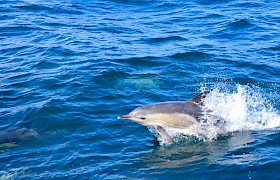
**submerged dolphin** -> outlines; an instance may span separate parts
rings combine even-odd
[[[136,108],[127,115],[119,116],[118,119],[127,119],[145,126],[154,128],[163,139],[170,143],[173,141],[164,128],[169,127],[183,129],[189,127],[194,124],[198,123],[202,120],[203,112],[204,112],[202,108],[203,104],[203,100],[210,91],[205,91],[190,99],[186,101],[164,102]]]
[[[8,130],[4,130],[0,131],[0,144],[7,144],[11,143],[16,144],[20,144],[20,143],[34,139],[39,135],[35,130],[26,128],[15,128],[17,129]]]

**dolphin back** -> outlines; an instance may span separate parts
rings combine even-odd
[[[203,111],[200,105],[195,103],[191,101],[180,101],[178,102],[169,102],[159,103],[148,106],[145,107],[144,111],[146,111],[145,114],[156,114],[160,113],[165,114],[187,114],[196,118],[200,117],[203,112]]]
[[[208,95],[210,91],[205,91],[195,96],[188,101],[190,101],[200,104],[201,104],[203,100],[207,95],[207,93]]]

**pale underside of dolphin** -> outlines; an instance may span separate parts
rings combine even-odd
[[[171,128],[184,129],[189,127],[201,121],[204,112],[202,108],[203,108],[203,100],[210,91],[205,91],[190,99],[190,100],[185,101],[164,102],[136,108],[127,115],[119,116],[118,119],[126,119],[148,127],[154,128],[163,139],[169,143],[173,141],[166,131],[166,128]]]

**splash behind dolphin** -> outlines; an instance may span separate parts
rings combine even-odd
[[[204,112],[202,108],[203,104],[203,100],[210,91],[205,91],[187,101],[164,102],[136,108],[127,115],[119,116],[118,119],[127,119],[145,126],[154,128],[162,138],[166,140],[169,144],[173,141],[166,131],[166,128],[173,128],[182,129],[187,128],[195,124],[200,122],[202,118]]]

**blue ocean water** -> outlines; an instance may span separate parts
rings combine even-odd
[[[279,171],[280,157],[280,114],[280,2],[272,0],[246,1],[242,0],[146,1],[127,1],[123,0],[109,1],[95,1],[73,0],[58,1],[26,0],[1,0],[0,9],[0,140],[19,129],[30,129],[32,138],[18,139],[16,143],[0,143],[0,179],[166,179],[175,177],[179,179],[280,179]],[[229,136],[218,136],[214,128],[202,138],[193,132],[192,136],[186,136],[170,146],[166,146],[158,140],[155,133],[147,128],[131,122],[118,120],[116,117],[127,113],[139,106],[165,101],[185,101],[205,89],[211,91],[205,102],[213,111],[227,120]]]

